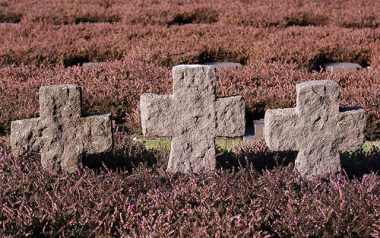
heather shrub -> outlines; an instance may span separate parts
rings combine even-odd
[[[131,169],[122,166],[115,170],[104,167],[94,169],[87,167],[73,175],[52,174],[42,171],[38,157],[16,159],[9,155],[9,148],[4,144],[0,146],[0,218],[0,236],[47,236],[51,237],[66,236],[86,237],[91,236],[190,236],[194,237],[215,236],[321,236],[355,236],[365,237],[376,236],[379,232],[379,212],[380,180],[378,175],[366,174],[359,178],[349,179],[346,175],[333,176],[326,180],[302,181],[292,171],[293,163],[272,165],[271,161],[292,160],[279,154],[271,154],[262,142],[247,146],[231,157],[239,158],[243,155],[254,163],[237,166],[234,172],[223,169],[208,175],[186,175],[165,173],[162,166],[168,155],[157,152],[148,155],[143,148],[123,135],[117,134],[115,154],[119,154]],[[270,167],[255,168],[256,160],[265,156]],[[131,163],[136,157],[141,158],[139,163]]]
[[[24,2],[19,4],[18,7],[26,11],[28,5],[32,10],[27,12],[25,15],[25,22],[43,23],[48,24],[61,25],[85,23],[112,23],[119,22],[121,18],[117,10],[112,8],[111,1],[74,1],[65,1],[61,2],[51,1],[45,1],[44,3],[40,2],[39,4],[44,4],[44,8],[40,8],[35,4],[30,5]]]
[[[0,23],[19,23],[21,21],[22,15],[17,13],[11,12],[2,12],[0,9]]]
[[[211,61],[230,61],[243,63],[243,68],[218,70],[217,96],[241,95],[245,98],[247,123],[263,117],[267,108],[295,107],[295,85],[306,80],[331,79],[342,86],[341,106],[362,106],[367,113],[366,140],[380,139],[380,14],[380,1],[324,1],[230,0],[227,5],[217,0],[175,0],[169,1],[155,0],[133,1],[109,0],[68,0],[14,1],[0,0],[0,23],[19,23],[0,25],[0,134],[5,134],[7,139],[0,138],[0,237],[151,237],[230,237],[380,237],[380,152],[377,146],[369,150],[347,151],[341,154],[343,173],[326,179],[302,180],[292,171],[296,152],[271,152],[262,140],[239,146],[234,152],[217,148],[217,171],[211,174],[197,175],[170,174],[165,171],[169,157],[168,151],[148,150],[129,134],[141,133],[139,100],[142,93],[172,94],[171,67],[178,64],[203,63]],[[42,170],[38,154],[27,158],[16,158],[10,155],[9,140],[11,120],[38,117],[38,89],[41,85],[76,83],[83,87],[83,115],[110,112],[117,125],[114,129],[114,148],[110,153],[83,157],[83,168],[75,174],[51,174]],[[321,63],[345,61],[358,63],[365,68],[357,72],[332,74],[320,71]],[[82,67],[85,62],[105,62],[109,63]]]
[[[188,12],[177,14],[172,20],[168,22],[168,25],[181,25],[195,23],[193,24],[208,23],[214,23],[218,21],[218,12],[212,9],[206,8],[199,8],[192,11],[193,12]]]
[[[206,61],[237,61],[245,64],[258,62],[288,64],[294,64],[301,68],[318,69],[318,63],[325,61],[343,61],[356,62],[365,67],[369,65],[376,69],[379,64],[379,29],[348,29],[336,27],[326,28],[304,27],[294,27],[273,29],[245,27],[217,24],[194,24],[166,26],[145,26],[101,23],[60,26],[41,24],[25,23],[16,28],[0,27],[3,43],[0,47],[0,64],[4,65],[13,64],[53,64],[70,66],[66,61],[74,61],[77,57],[90,62],[119,60],[125,58],[135,58],[142,61],[170,67],[182,63],[202,63]]]
[[[104,22],[111,23],[116,22],[120,20],[120,17],[117,15],[110,15],[104,14],[98,15],[100,14],[94,15],[92,15],[87,13],[81,16],[77,16],[74,21],[76,24],[83,23],[95,23]]]
[[[0,96],[1,100],[7,100],[0,104],[1,112],[1,121],[5,123],[2,129],[8,131],[11,120],[38,116],[38,90],[40,86],[45,85],[71,83],[76,83],[82,86],[84,97],[84,112],[89,113],[98,113],[111,112],[113,117],[117,123],[124,123],[131,131],[140,131],[140,116],[138,105],[140,95],[145,92],[153,92],[157,93],[162,91],[169,90],[171,83],[169,70],[152,65],[130,60],[128,61],[114,63],[100,67],[72,67],[66,69],[62,67],[39,67],[33,66],[11,67],[1,69],[1,87],[8,88]],[[28,94],[27,99],[23,100],[21,96],[23,93]],[[21,85],[16,86],[19,82]]]
[[[131,173],[136,168],[142,165],[148,168],[152,167],[165,169],[168,161],[168,151],[162,150],[147,150],[144,145],[144,144],[135,140],[124,131],[117,131],[117,128],[114,128],[113,138],[114,146],[111,152],[95,155],[87,155],[82,162],[84,167],[89,168],[94,171],[101,172],[105,170]]]
[[[162,67],[152,63],[145,63],[135,59],[125,59],[127,60],[102,65],[87,67],[76,67],[64,68],[60,66],[54,67],[23,66],[17,67],[7,67],[0,69],[0,88],[6,88],[0,96],[1,104],[0,124],[2,131],[9,132],[9,125],[12,120],[38,116],[38,88],[43,85],[70,83],[79,83],[84,91],[84,111],[92,113],[104,113],[111,112],[114,120],[119,124],[123,124],[134,133],[141,133],[139,101],[141,93],[171,94],[172,81],[170,68]],[[334,74],[310,72],[306,70],[300,70],[291,65],[257,63],[248,65],[243,68],[231,70],[218,70],[217,92],[218,96],[224,96],[240,94],[245,98],[248,122],[263,117],[267,108],[295,107],[295,85],[300,82],[311,80],[331,79],[339,83],[342,87],[341,106],[361,106],[367,111],[367,122],[366,133],[367,139],[374,139],[379,138],[380,111],[378,102],[380,91],[378,81],[379,75],[377,71],[368,69],[349,74]]]
[[[314,14],[309,12],[296,12],[284,17],[285,25],[288,26],[322,26],[327,24],[329,20],[328,16]]]
[[[23,21],[28,22],[44,22],[50,24],[75,24],[78,19],[83,19],[87,22],[121,22],[129,24],[160,25],[165,25],[177,18],[177,20],[194,21],[193,23],[211,23],[218,22],[229,25],[263,27],[284,27],[296,25],[301,26],[334,26],[354,28],[375,28],[379,26],[380,20],[378,14],[379,2],[375,0],[360,2],[352,0],[342,2],[338,1],[328,2],[317,2],[309,0],[300,2],[296,0],[286,1],[265,1],[259,0],[249,1],[233,0],[228,2],[228,8],[216,0],[209,1],[203,0],[197,2],[178,0],[168,2],[151,0],[140,2],[113,0],[102,1],[98,0],[94,1],[67,0],[59,1],[44,0],[36,2],[24,0],[11,2],[4,0],[0,2],[4,9],[24,14]],[[205,18],[206,14],[212,16]]]

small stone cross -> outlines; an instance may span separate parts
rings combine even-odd
[[[49,171],[55,172],[61,170],[71,173],[77,170],[81,162],[81,157],[86,154],[90,154],[101,153],[110,150],[112,146],[112,137],[110,115],[108,114],[81,118],[81,90],[79,85],[56,85],[41,87],[39,91],[40,117],[30,119],[14,121],[11,124],[11,140],[12,154],[16,156],[23,156],[38,152],[41,154],[41,159],[42,167]]]
[[[171,151],[167,171],[172,172],[196,173],[213,171],[216,167],[215,150],[215,140],[216,136],[234,137],[235,136],[243,136],[245,129],[245,112],[244,101],[241,96],[237,96],[221,98],[216,98],[215,86],[216,80],[215,68],[210,66],[194,65],[181,65],[173,67],[173,95],[142,94],[140,102],[142,127],[144,136],[163,136],[172,137]]]
[[[340,171],[341,167],[339,151],[358,148],[364,141],[364,130],[366,122],[365,111],[361,109],[357,110],[343,109],[339,111],[339,101],[340,87],[336,82],[327,80],[313,81],[301,83],[296,85],[297,98],[296,103],[296,108],[291,108],[271,110],[267,110],[265,116],[265,126],[264,130],[266,143],[271,150],[289,150],[298,151],[295,167],[296,171],[304,178],[310,178],[314,176],[318,176],[325,177],[329,174],[333,174]]]

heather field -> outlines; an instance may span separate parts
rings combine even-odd
[[[24,0],[12,1],[0,0],[0,237],[211,237],[380,237],[380,65],[380,0],[361,1],[241,0],[224,1],[220,0],[148,0],[144,1],[102,0],[39,0]],[[261,140],[248,143],[238,143],[227,150],[219,146],[217,160],[218,169],[215,173],[203,175],[184,175],[165,172],[169,155],[167,149],[147,145],[131,138],[141,135],[139,99],[142,93],[172,94],[171,68],[179,64],[204,63],[216,61],[228,61],[242,63],[242,68],[218,70],[217,93],[219,97],[239,94],[244,97],[247,123],[263,117],[266,109],[295,107],[295,84],[310,80],[335,80],[342,88],[340,106],[359,106],[365,109],[367,117],[365,136],[368,142],[360,150],[342,152],[343,173],[326,179],[303,181],[293,173],[295,152],[271,152]],[[38,154],[27,158],[11,157],[9,138],[11,121],[39,116],[38,90],[41,85],[79,83],[83,90],[84,109],[85,114],[110,113],[115,122],[114,149],[106,154],[83,158],[84,168],[75,174],[51,174],[42,170]],[[355,72],[330,74],[320,67],[324,62],[351,62],[360,64],[363,68]]]

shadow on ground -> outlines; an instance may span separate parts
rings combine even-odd
[[[266,146],[264,141],[257,141],[253,143],[237,149],[234,153],[220,152],[217,157],[217,166],[219,169],[236,171],[242,168],[250,167],[254,168],[260,172],[267,170],[271,170],[278,166],[282,166],[284,167],[294,163],[298,152],[291,151],[279,152],[271,152]],[[380,174],[380,149],[375,146],[368,150],[360,149],[353,152],[345,152],[341,154],[341,161],[343,173],[344,173],[350,178],[362,178],[364,174],[375,173]]]
[[[164,150],[147,150],[143,144],[132,140],[128,135],[116,133],[114,140],[115,142],[115,147],[113,151],[103,154],[86,156],[83,160],[83,165],[95,171],[100,171],[104,169],[115,171],[124,171],[131,172],[135,169],[140,166],[155,168],[161,168],[165,169],[167,165],[169,156],[169,152]],[[266,146],[264,141],[256,141],[254,143],[237,148],[234,152],[218,151],[216,159],[217,169],[229,171],[237,171],[241,169],[250,167],[255,169],[260,172],[267,170],[271,170],[279,166],[284,167],[293,164],[298,153],[293,151],[279,152],[272,152]],[[354,152],[345,152],[341,154],[341,161],[343,170],[349,178],[360,178],[364,175],[372,172],[379,173],[380,169],[380,149],[375,147],[368,151],[361,149]]]
[[[372,172],[380,174],[380,149],[375,147],[370,151],[359,150],[354,152],[346,152],[341,154],[341,159],[342,167],[346,174],[351,178],[360,178],[364,175]]]
[[[168,152],[161,150],[147,150],[143,144],[139,142],[134,141],[130,136],[124,133],[114,133],[114,149],[111,151],[106,153],[95,155],[88,155],[83,158],[83,166],[98,172],[105,169],[115,171],[123,171],[132,172],[136,168],[142,165],[148,167],[162,167],[167,165]]]

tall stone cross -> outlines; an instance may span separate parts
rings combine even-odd
[[[108,114],[81,118],[81,90],[79,85],[56,85],[52,86],[41,87],[39,91],[40,117],[30,119],[14,121],[11,124],[11,144],[13,156],[23,156],[39,152],[41,156],[42,167],[47,170],[54,172],[61,170],[71,173],[76,171],[81,162],[81,157],[86,154],[91,154],[104,152],[110,150],[112,146],[112,137],[110,115]]]
[[[140,102],[142,127],[144,136],[163,136],[172,137],[171,150],[167,171],[172,172],[197,173],[206,172],[214,170],[216,166],[215,151],[215,138],[218,136],[230,137],[243,136],[245,129],[245,108],[243,98],[239,96],[220,98],[216,98],[215,86],[216,80],[215,68],[210,66],[194,65],[181,65],[173,67],[173,95],[142,94]]]
[[[297,97],[296,102],[296,108],[291,108],[271,110],[267,110],[265,116],[265,140],[268,146],[272,150],[289,150],[298,151],[295,167],[296,171],[304,178],[310,178],[316,176],[324,177],[330,174],[336,173],[340,171],[341,167],[339,151],[358,148],[364,141],[364,130],[366,122],[364,109],[352,110],[348,108],[339,110],[339,100],[340,89],[339,85],[333,81],[324,80],[322,81],[311,81],[298,84],[296,86]]]

